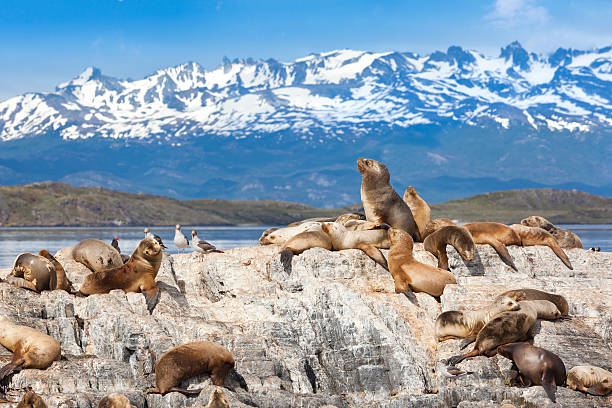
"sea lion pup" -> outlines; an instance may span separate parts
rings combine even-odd
[[[425,228],[424,232],[424,236],[421,237],[423,240],[432,233],[443,227],[448,226],[456,226],[458,225],[448,218],[438,218],[433,220],[429,221]]]
[[[27,391],[24,395],[19,403],[18,402],[17,408],[47,408],[47,406],[43,399],[37,394],[31,391]]]
[[[567,377],[564,362],[555,354],[542,348],[534,346],[528,343],[510,343],[498,347],[497,352],[501,355],[513,361],[518,369],[518,379],[522,385],[526,386],[537,385],[542,385],[550,400],[554,403],[556,402],[555,396],[556,386],[560,386],[564,385]]]
[[[605,396],[611,392],[612,392],[612,372],[606,370],[602,368],[594,366],[574,366],[567,374],[567,387],[574,390],[585,392],[592,395],[601,396]]]
[[[403,201],[409,206],[420,234],[422,240],[424,239],[425,229],[427,225],[431,220],[431,210],[427,203],[420,197],[412,186],[409,186],[405,191],[403,198]]]
[[[98,408],[135,408],[135,406],[131,404],[129,400],[125,395],[117,393],[113,393],[106,396],[98,403]]]
[[[52,276],[55,276],[55,269],[53,264],[47,258],[29,253],[18,254],[11,272],[6,281],[11,284],[38,292],[45,290],[49,290]]]
[[[387,269],[387,262],[379,248],[390,245],[388,238],[388,232],[384,229],[379,229],[360,231],[352,231],[348,230],[342,225],[336,222],[323,223],[321,227],[323,232],[328,235],[331,241],[332,248],[335,250],[354,249],[360,249],[374,261]]]
[[[51,274],[51,277],[49,287],[50,290],[62,290],[66,291],[70,293],[74,291],[72,285],[68,279],[66,275],[65,271],[63,267],[57,259],[50,253],[44,249],[39,252],[39,256],[44,257],[52,263],[54,267],[54,273]]]
[[[395,282],[395,291],[398,293],[403,293],[411,290],[415,292],[424,292],[436,297],[440,296],[443,292],[444,288],[447,284],[455,284],[456,282],[454,275],[448,271],[421,263],[414,259],[412,255],[413,247],[413,241],[410,235],[402,230],[392,227],[389,231],[389,237],[391,245],[388,255],[388,262],[389,270]]]
[[[230,406],[221,388],[216,388],[210,395],[208,403],[204,408],[229,408]]]
[[[145,298],[149,312],[152,312],[159,299],[159,290],[155,280],[162,261],[162,248],[156,240],[148,238],[144,238],[139,244],[127,263],[119,267],[88,275],[85,279],[79,291],[83,295],[101,294],[108,293],[114,289],[121,289],[125,292],[131,292],[142,293]]]
[[[386,166],[378,161],[370,159],[359,158],[357,162],[358,168],[362,176],[361,193],[361,198],[366,216],[366,220],[379,224],[386,224],[392,227],[404,230],[411,235],[414,241],[419,242],[421,241],[420,235],[412,213],[409,207],[400,197],[390,184],[390,175]]]
[[[561,247],[566,249],[577,248],[583,249],[583,246],[581,240],[576,234],[569,230],[557,227],[545,218],[540,216],[531,216],[524,219],[519,222],[523,225],[531,227],[539,227],[551,233]]]
[[[503,224],[492,222],[477,222],[463,225],[470,233],[475,244],[487,244],[493,247],[504,263],[506,264],[516,271],[518,271],[505,245],[521,245],[521,239],[515,231],[509,227]]]
[[[506,296],[514,298],[520,294],[522,294],[523,298],[522,300],[546,300],[553,303],[561,313],[561,316],[566,316],[569,312],[569,306],[567,301],[564,296],[546,292],[535,289],[522,288],[504,292],[499,296]]]
[[[433,254],[438,260],[438,268],[449,270],[448,258],[445,245],[449,244],[453,246],[464,260],[469,261],[473,261],[475,250],[475,245],[471,235],[465,228],[457,226],[445,226],[430,234],[424,239],[424,249]]]
[[[488,305],[482,308],[473,310],[447,311],[440,314],[436,320],[435,327],[436,338],[439,342],[453,338],[463,338],[474,337],[486,323],[499,313],[506,311],[515,311],[520,309],[519,303],[515,300],[506,296],[498,296]]]
[[[306,250],[311,248],[318,247],[330,250],[332,249],[332,242],[328,234],[322,231],[321,228],[314,228],[311,230],[302,232],[288,239],[281,248],[280,253],[281,262],[286,270],[291,264],[293,255],[297,255],[300,254]]]
[[[274,229],[272,228],[265,231],[259,239],[259,243],[262,245],[276,244],[277,245],[283,245],[292,237],[302,232],[320,228],[321,222],[306,222],[296,226],[279,228]]]
[[[519,224],[513,224],[509,227],[515,231],[520,238],[522,246],[528,246],[541,245],[548,246],[563,263],[571,270],[574,270],[569,259],[565,253],[561,248],[553,236],[547,231],[538,227],[530,227]]]
[[[107,269],[119,267],[124,264],[118,251],[106,242],[96,239],[85,239],[73,247],[71,256],[74,260],[81,263],[93,272],[100,272]]]
[[[12,358],[10,363],[0,368],[0,380],[12,373],[25,368],[45,369],[50,366],[52,362],[60,359],[61,351],[59,342],[52,337],[38,331],[29,327],[14,324],[5,316],[0,316],[0,342],[4,347],[13,352]]]
[[[235,361],[232,353],[220,344],[208,341],[193,342],[174,347],[163,354],[155,368],[155,377],[156,387],[147,392],[152,393],[159,393],[163,395],[172,390],[186,394],[198,393],[202,390],[188,390],[178,387],[183,380],[205,373],[210,373],[214,385],[223,386],[226,376],[235,367]]]

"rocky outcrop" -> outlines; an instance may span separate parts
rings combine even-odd
[[[204,389],[197,398],[172,392],[165,396],[145,393],[154,383],[154,363],[167,349],[190,341],[207,340],[219,342],[235,354],[236,368],[248,383],[248,392],[240,387],[236,378],[229,376],[226,382],[234,390],[224,390],[231,407],[464,407],[498,407],[504,401],[517,406],[553,406],[541,387],[522,388],[508,387],[510,361],[500,356],[474,358],[458,365],[472,374],[455,377],[447,373],[441,361],[459,352],[458,340],[437,343],[434,338],[434,320],[441,311],[481,306],[506,289],[529,287],[562,294],[569,300],[571,319],[557,322],[541,321],[535,327],[535,344],[559,354],[568,369],[576,365],[595,365],[612,370],[612,254],[573,249],[567,251],[575,270],[568,270],[548,247],[508,247],[519,273],[504,265],[491,247],[478,245],[474,261],[466,264],[449,245],[449,264],[458,284],[447,286],[439,304],[434,298],[422,292],[408,296],[395,294],[391,275],[359,250],[332,252],[315,247],[294,258],[290,269],[283,269],[276,246],[238,248],[202,256],[192,254],[166,255],[157,280],[161,291],[160,302],[150,316],[142,295],[120,291],[80,298],[61,291],[35,293],[0,282],[0,314],[53,336],[61,343],[63,358],[45,371],[26,369],[1,382],[9,400],[18,401],[28,388],[42,396],[51,407],[95,407],[102,397],[113,392],[124,393],[136,407],[204,406],[214,388],[208,375],[188,380],[183,386]],[[560,387],[557,392],[558,406],[597,407],[610,401]],[[58,255],[75,287],[79,287],[89,270]],[[436,259],[416,243],[415,259],[435,266]],[[0,347],[0,360],[6,363],[11,353]]]

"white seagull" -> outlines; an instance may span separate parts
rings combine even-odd
[[[213,252],[222,252],[224,251],[217,250],[215,246],[205,241],[200,239],[197,235],[197,231],[192,229],[192,240],[191,245],[193,249],[197,252],[201,254],[205,254]]]
[[[180,253],[180,249],[183,249],[183,251],[190,246],[189,243],[188,239],[181,231],[181,226],[182,225],[178,224],[176,226],[174,239],[174,243]]]
[[[150,229],[147,226],[146,228],[145,226],[144,231],[145,238],[155,239],[162,248],[163,249],[167,249],[167,248],[163,243],[161,237],[155,234],[151,233]]]

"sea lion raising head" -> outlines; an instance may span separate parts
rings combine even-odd
[[[123,264],[122,258],[117,250],[107,243],[103,241],[95,239],[85,239],[72,248],[72,258],[76,261],[84,265],[93,272],[100,272],[104,270],[119,267]]]
[[[428,204],[421,198],[413,187],[409,186],[405,191],[403,198],[403,200],[409,207],[411,211],[422,239],[424,239],[425,230],[427,225],[431,219],[431,210]]]

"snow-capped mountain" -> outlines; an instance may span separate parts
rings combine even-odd
[[[267,198],[290,199],[321,205],[340,205],[358,201],[358,191],[344,190],[339,171],[353,179],[355,155],[378,157],[394,165],[404,177],[417,177],[421,180],[450,176],[466,179],[489,177],[501,180],[522,179],[548,186],[573,181],[596,186],[612,183],[607,157],[612,149],[612,47],[586,51],[559,49],[551,55],[530,54],[517,41],[501,49],[499,56],[489,56],[455,46],[426,56],[403,52],[376,53],[344,50],[315,54],[287,63],[270,60],[224,60],[220,66],[210,71],[193,62],[162,70],[139,80],[123,80],[106,76],[93,67],[50,93],[29,93],[0,103],[0,181],[7,183],[53,178],[73,182],[185,196],[214,195],[227,198]],[[36,156],[37,167],[25,166],[23,151],[27,147],[29,160]],[[153,183],[147,175],[153,168],[161,176]],[[75,160],[69,164],[56,159],[65,153]],[[256,166],[257,180],[243,179]],[[109,167],[109,157],[119,163]]]

